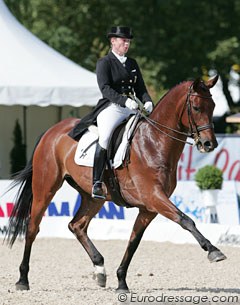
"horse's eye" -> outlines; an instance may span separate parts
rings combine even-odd
[[[199,112],[200,110],[200,108],[196,106],[193,105],[192,107],[194,111]]]

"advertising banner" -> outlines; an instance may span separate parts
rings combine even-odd
[[[206,153],[202,154],[194,147],[186,144],[178,164],[178,173],[177,171],[179,181],[193,180],[195,174],[198,169],[206,165],[214,165],[223,171],[224,180],[229,180],[240,181],[240,136],[223,136],[218,135],[217,139],[218,143],[218,147],[214,151],[210,153]]]
[[[65,182],[62,187],[56,194],[46,211],[41,224],[39,236],[46,237],[53,237],[72,238],[74,237],[68,229],[68,224],[75,214],[81,203],[81,196]],[[125,208],[117,206],[112,202],[106,202],[100,211],[92,221],[89,228],[89,236],[95,239],[128,239],[135,219],[138,213],[138,208]],[[181,210],[193,219],[199,225],[206,225],[205,214],[205,207],[202,201],[201,193],[198,189],[193,181],[180,181],[175,191],[171,197],[172,202]],[[217,213],[217,223],[213,224],[215,229],[211,229],[215,235],[217,231],[215,226],[221,227],[220,234],[225,234],[229,227],[239,224],[239,217],[238,206],[234,181],[225,181],[222,189],[220,192],[218,204],[216,207]],[[144,238],[150,240],[169,241],[178,240],[175,242],[195,242],[191,235],[176,224],[168,220],[159,214],[148,228]],[[8,219],[12,211],[16,194],[16,190],[12,189],[10,193],[3,194],[12,182],[5,180],[0,182],[0,237],[4,237],[7,231]]]

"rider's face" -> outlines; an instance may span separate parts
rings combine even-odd
[[[123,38],[117,37],[112,37],[111,39],[112,49],[114,52],[121,56],[127,53],[128,50],[130,45],[130,39]]]

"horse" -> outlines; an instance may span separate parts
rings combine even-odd
[[[116,291],[129,291],[126,279],[129,265],[146,229],[156,215],[160,214],[178,224],[193,235],[203,250],[207,251],[210,262],[216,262],[226,259],[226,256],[198,231],[193,220],[176,207],[169,199],[176,186],[177,180],[176,174],[178,161],[188,138],[193,137],[192,141],[200,152],[212,152],[218,145],[215,135],[212,118],[215,105],[210,90],[217,82],[218,75],[205,82],[201,79],[187,80],[178,84],[167,92],[156,105],[153,111],[149,116],[142,114],[142,118],[138,123],[130,146],[130,161],[127,165],[117,168],[115,172],[123,198],[131,206],[139,209],[124,256],[117,270],[118,286]],[[87,232],[90,221],[99,212],[105,201],[101,199],[95,199],[91,198],[92,178],[92,167],[77,165],[74,161],[74,156],[78,143],[68,135],[74,126],[79,122],[79,118],[68,118],[57,123],[45,132],[35,146],[32,157],[24,169],[15,176],[14,184],[19,186],[18,195],[9,222],[7,241],[11,248],[18,235],[25,234],[25,242],[23,258],[19,267],[20,277],[16,284],[16,290],[30,290],[28,277],[30,256],[33,243],[37,235],[42,218],[55,193],[65,180],[80,193],[82,199],[80,207],[68,225],[69,230],[74,234],[89,256],[94,266],[95,280],[100,287],[106,287],[106,275],[103,257],[88,236]],[[109,191],[110,187],[104,175],[104,181]],[[108,190],[107,200],[111,201],[111,196]],[[105,174],[110,170],[106,169]]]

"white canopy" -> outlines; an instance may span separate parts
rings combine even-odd
[[[223,87],[221,78],[219,77],[218,81],[214,87],[210,90],[214,101],[215,103],[214,116],[219,117],[223,116],[225,113],[229,111],[229,108],[227,100],[223,92]]]
[[[84,105],[95,105],[100,97],[100,93],[97,83],[95,74],[81,67],[65,57],[47,45],[22,26],[10,12],[3,0],[0,0],[0,35],[1,39],[0,56],[0,105],[32,105],[45,106],[54,105],[58,106],[69,105],[77,107]]]

